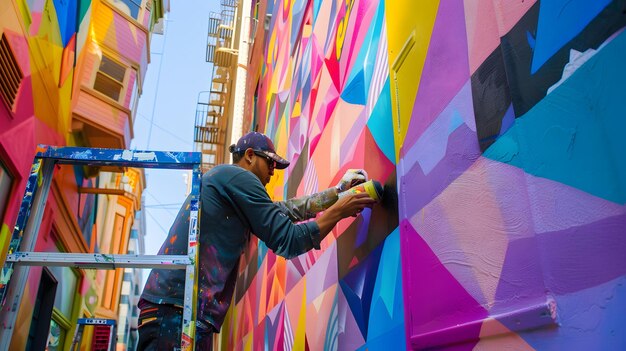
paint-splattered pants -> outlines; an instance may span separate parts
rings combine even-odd
[[[141,308],[138,323],[139,340],[138,341],[137,351],[165,351],[180,350],[182,326],[182,308],[171,305],[163,305],[147,303],[143,302]],[[196,333],[196,345],[195,350],[200,351],[210,351],[212,348],[212,332],[207,332],[197,328]]]

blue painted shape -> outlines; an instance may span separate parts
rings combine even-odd
[[[366,101],[366,94],[364,80],[364,74],[362,70],[352,77],[352,78],[348,83],[341,94],[341,98],[345,101],[351,104],[364,105]]]
[[[317,17],[321,7],[322,0],[313,0],[313,11],[314,9],[313,16],[313,22],[314,24]]]
[[[76,32],[77,20],[77,0],[53,0],[54,6],[56,13],[61,36],[61,40],[64,48],[71,38]]]
[[[339,282],[347,302],[358,326],[364,338],[367,339],[368,331],[368,324],[373,292],[383,245],[382,244],[377,247],[361,262]]]
[[[453,109],[451,117],[448,126],[448,136],[464,123],[462,117],[460,113],[457,109]]]
[[[370,131],[379,148],[392,164],[396,165],[395,158],[395,151],[393,135],[392,112],[391,108],[390,85],[388,77],[369,118],[367,124],[368,128]]]
[[[521,168],[533,175],[555,180],[605,199],[622,204],[626,203],[626,158],[624,154],[626,147],[626,139],[623,134],[626,129],[626,105],[623,100],[626,89],[626,69],[623,58],[626,51],[626,31],[622,31],[610,42],[551,93],[526,114],[516,119],[512,128],[501,137],[484,153],[485,157]]]
[[[367,96],[370,88],[370,84],[373,76],[375,67],[380,36],[384,15],[384,2],[381,1],[378,5],[378,8],[376,13],[371,20],[371,25],[361,44],[361,48],[351,68],[351,71],[348,77],[346,86],[356,79],[362,80],[363,96]]]
[[[528,41],[529,47],[533,50],[534,50],[536,45],[536,40],[533,36],[529,31],[526,31],[527,43]]]
[[[303,23],[304,16],[306,12],[306,6],[309,0],[295,0],[292,7],[291,12],[291,26],[290,47],[293,48],[296,46],[296,41],[301,37],[301,33],[300,28],[302,27]]]
[[[369,350],[388,350],[401,351],[406,350],[406,340],[405,335],[404,325],[395,326],[386,333],[374,339],[370,339],[363,345],[356,350]]]
[[[454,141],[453,135],[457,129],[469,122],[473,128],[474,123],[473,118],[473,112],[468,101],[471,101],[471,85],[469,79],[465,85],[461,88],[448,105],[432,122],[413,145],[405,141],[403,162],[410,167],[417,161],[424,175],[428,176],[446,156],[447,152],[449,148],[448,144]]]
[[[512,103],[510,105],[502,119],[500,131],[498,135],[500,136],[504,134],[513,124],[515,120],[515,116]]]
[[[533,74],[563,46],[580,33],[612,0],[552,0],[550,1],[541,1],[540,6],[535,49],[532,62],[531,73]]]
[[[404,328],[404,304],[402,292],[402,268],[400,254],[400,232],[398,226],[385,240],[380,261],[372,298],[372,303],[369,318],[369,328],[367,344],[369,344],[378,338],[382,338],[386,335],[397,333],[396,328],[401,330],[401,337],[396,341],[401,345],[405,345]],[[396,346],[387,348],[393,350],[398,350]]]
[[[269,250],[265,243],[262,240],[258,240],[257,253],[257,268],[258,270],[261,266]]]
[[[356,239],[354,245],[355,249],[359,247],[366,242],[367,238],[368,238],[369,226],[371,215],[371,209],[365,208],[361,213],[361,222],[358,226],[357,230]]]

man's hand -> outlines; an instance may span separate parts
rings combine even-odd
[[[333,209],[338,211],[341,217],[344,218],[351,216],[356,217],[366,207],[370,208],[377,202],[366,193],[359,193],[357,194],[349,194],[346,196],[342,196],[329,210]]]
[[[368,180],[367,172],[362,169],[348,169],[342,178],[339,182],[335,187],[339,193],[343,192],[351,188]]]
[[[358,193],[356,194],[350,194],[343,196],[334,204],[323,213],[323,215],[316,220],[320,230],[320,237],[323,239],[341,219],[352,216],[357,216],[365,207],[371,207],[377,202],[366,193]]]

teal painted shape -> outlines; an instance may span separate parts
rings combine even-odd
[[[395,158],[395,152],[393,132],[392,116],[389,79],[387,79],[368,120],[367,125],[375,141],[379,148],[392,164],[396,165]]]
[[[521,168],[533,175],[558,181],[605,199],[621,204],[626,203],[626,139],[624,135],[626,128],[626,67],[624,57],[626,50],[626,31],[622,31],[609,43],[524,116],[517,118],[510,130],[501,137],[484,153],[485,157]]]
[[[268,248],[263,241],[259,240],[258,242],[257,255],[257,268],[258,270],[261,266],[269,250]]]
[[[448,136],[464,123],[463,118],[458,110],[454,108],[452,114],[448,127]]]
[[[372,79],[376,62],[376,57],[384,16],[384,1],[380,1],[378,4],[378,8],[376,13],[372,18],[370,28],[363,40],[359,53],[352,66],[347,80],[346,87],[350,87],[351,83],[355,80],[360,80],[361,82],[356,84],[362,84],[364,99],[368,94],[370,88],[370,84]]]
[[[321,7],[322,0],[313,0],[313,22],[314,24],[316,20]]]
[[[580,33],[612,0],[552,0],[550,1],[541,1],[540,6],[535,47],[533,56],[531,72],[533,74],[561,48]]]
[[[402,292],[402,271],[401,258],[399,254],[400,250],[400,232],[398,226],[385,240],[374,288],[369,318],[369,328],[366,345],[370,345],[385,336],[398,334],[393,347],[385,348],[391,350],[398,350],[397,346],[401,346],[405,344],[404,322],[404,304]]]

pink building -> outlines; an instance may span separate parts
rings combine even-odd
[[[149,43],[152,32],[163,24],[158,22],[169,7],[169,1],[137,0],[76,0],[60,2],[8,0],[0,5],[1,50],[0,61],[1,92],[0,115],[0,243],[0,263],[4,263],[37,144],[127,148],[133,135],[132,123],[149,59]],[[100,170],[65,166],[56,171],[35,250],[70,252],[94,252],[106,247],[117,253],[126,251],[130,232],[144,185],[143,173],[106,173],[106,177],[98,177]],[[117,319],[122,272],[112,272],[103,276],[90,271],[66,268],[31,268],[15,325],[2,325],[1,339],[10,341],[10,349],[65,349],[69,346],[77,318],[93,316]],[[97,194],[97,188],[119,185],[123,177],[131,178],[134,200]],[[115,203],[122,222],[105,205]],[[97,219],[97,214],[105,214],[107,219]],[[0,290],[7,282],[2,278]],[[2,315],[10,307],[3,306]]]

